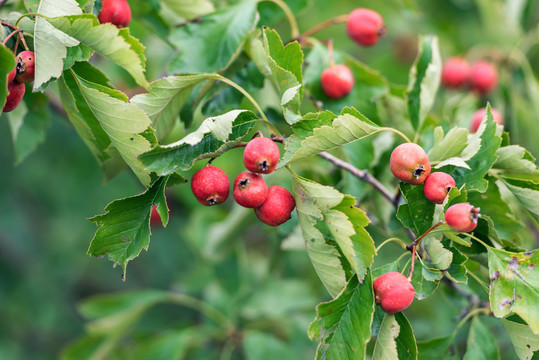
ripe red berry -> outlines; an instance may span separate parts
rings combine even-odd
[[[206,206],[210,206],[219,204],[225,201],[229,194],[229,188],[230,186],[228,177],[220,168],[213,166],[206,166],[194,174],[191,181],[191,189],[196,199],[202,204]]]
[[[241,206],[249,208],[256,208],[263,204],[267,197],[268,193],[268,188],[262,176],[262,175],[249,172],[242,172],[236,177],[234,185],[234,191],[233,193],[235,201]]]
[[[111,23],[115,25],[120,28],[127,27],[131,20],[131,10],[127,0],[102,0],[102,7],[98,16],[100,24],[107,23]]]
[[[478,129],[482,120],[486,113],[486,108],[484,107],[474,112],[471,123],[470,128],[472,133],[475,133]],[[503,125],[504,123],[503,117],[501,113],[496,109],[491,107],[491,111],[493,119],[498,125]]]
[[[448,225],[451,226],[454,231],[459,232],[469,232],[475,229],[477,225],[478,219],[480,216],[479,212],[480,208],[475,208],[468,203],[459,203],[449,207],[445,213],[445,219]]]
[[[413,301],[415,293],[414,288],[406,276],[398,272],[389,272],[380,276],[374,281],[373,286],[376,303],[380,305],[383,311],[389,314],[400,312],[410,306]]]
[[[16,67],[8,74],[7,79],[7,84],[10,84],[14,80],[17,73],[16,72]]]
[[[498,82],[498,74],[496,69],[493,64],[489,62],[484,60],[480,60],[473,64],[471,69],[470,78],[470,83],[472,90],[478,91],[477,92],[482,95],[485,95],[496,87]]]
[[[423,183],[431,171],[431,166],[427,155],[423,149],[419,145],[412,143],[405,143],[396,147],[393,151],[390,158],[390,168],[393,174],[402,181],[409,184],[416,185]]]
[[[246,146],[243,155],[244,165],[250,172],[267,174],[273,172],[279,160],[280,152],[278,147],[271,139],[263,137],[256,137],[250,141]]]
[[[378,39],[386,34],[386,29],[384,25],[383,19],[380,14],[372,10],[364,8],[357,8],[350,13],[347,20],[347,33],[350,38],[357,43],[363,46],[371,46],[377,43]]]
[[[444,86],[450,88],[457,88],[461,87],[465,85],[469,82],[470,78],[471,70],[469,63],[463,58],[459,57],[454,57],[449,59],[443,64],[441,81]]]
[[[347,95],[352,90],[355,81],[352,73],[348,67],[342,64],[340,64],[324,69],[321,75],[321,85],[324,92],[328,97],[334,99],[338,99],[343,97]]]
[[[258,219],[264,223],[271,226],[278,226],[290,219],[292,211],[295,207],[295,200],[288,190],[280,186],[271,186],[268,190],[268,194],[266,199],[260,207],[255,208],[255,213]]]
[[[35,57],[34,52],[30,51],[23,51],[18,54],[16,58],[17,62],[16,71],[17,72],[16,76],[16,80],[21,83],[28,83],[34,81],[35,67]]]
[[[2,112],[10,112],[14,110],[18,106],[22,99],[24,95],[25,91],[25,84],[17,82],[18,81],[14,81],[8,84],[8,95],[6,99],[6,102],[3,108]]]
[[[162,225],[161,219],[159,214],[157,211],[157,205],[154,205],[152,209],[151,215],[150,218],[150,223],[153,227],[154,226]]]
[[[446,196],[452,188],[456,186],[454,178],[450,175],[446,173],[442,172],[434,172],[429,175],[426,179],[424,183],[424,193],[426,198],[431,201],[437,204],[442,204]]]

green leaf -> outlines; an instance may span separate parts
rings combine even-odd
[[[158,137],[162,138],[167,136],[176,123],[180,111],[187,101],[194,87],[202,81],[212,78],[211,75],[204,75],[171,76],[152,82],[148,93],[137,95],[132,98],[130,102],[141,108],[150,117],[153,126],[156,130]]]
[[[425,249],[430,259],[430,263],[434,264],[434,267],[441,270],[445,270],[449,268],[452,262],[453,258],[453,253],[449,250],[444,248],[441,241],[442,234],[430,234],[425,238],[423,239],[424,243]]]
[[[185,19],[189,19],[215,11],[215,8],[212,2],[208,0],[161,0],[161,6],[171,11],[175,14]]]
[[[402,313],[395,314],[386,314],[382,321],[376,342],[372,359],[375,360],[389,360],[398,359],[402,360],[407,359],[417,359],[417,346],[411,325]]]
[[[445,273],[445,276],[454,282],[459,283],[467,283],[468,279],[467,274],[467,269],[464,264],[468,259],[465,255],[461,254],[458,250],[453,247],[449,246],[447,242],[444,241],[444,246],[449,249],[452,253],[452,262],[450,266]]]
[[[400,183],[401,192],[407,203],[400,205],[397,214],[398,220],[406,227],[413,231],[417,237],[426,232],[433,224],[435,204],[431,202],[424,196],[423,185],[417,186],[404,183]]]
[[[117,149],[113,146],[109,137],[102,127],[80,90],[78,81],[73,71],[65,71],[63,76],[58,82],[62,105],[75,129],[96,158],[102,168],[106,180],[110,180],[127,166]],[[94,79],[99,80],[99,72],[96,68],[96,72],[84,72],[85,77],[95,73]]]
[[[31,153],[36,150],[37,146],[44,142],[47,130],[50,125],[51,118],[51,114],[48,107],[48,98],[44,95],[40,93],[26,93],[23,100],[16,109],[8,114],[12,137],[14,145],[15,159],[15,163],[19,164]]]
[[[303,91],[301,87],[302,81],[302,75],[303,53],[298,42],[294,41],[284,46],[280,37],[276,31],[265,27],[263,34],[264,40],[264,45],[267,55],[266,62],[272,72],[270,77],[282,98],[281,104],[288,124],[293,124],[301,118],[300,109]]]
[[[532,181],[526,180],[515,180],[506,178],[502,178],[503,182],[506,186],[513,194],[527,209],[535,214],[539,214],[539,184]]]
[[[369,67],[364,63],[359,61],[354,57],[334,49],[334,63],[346,65],[352,73],[355,81],[354,87],[349,94],[339,99],[331,99],[326,95],[321,86],[320,80],[323,70],[330,66],[327,47],[317,42],[307,55],[305,60],[304,83],[310,95],[323,103],[323,108],[336,113],[340,113],[342,109],[353,104],[354,107],[374,122],[380,123],[377,108],[378,100],[389,92],[389,86],[387,80],[377,71]]]
[[[487,188],[488,183],[484,178],[488,171],[496,161],[497,157],[496,154],[501,142],[501,138],[496,135],[497,125],[493,120],[489,105],[487,107],[486,121],[484,120],[475,134],[471,136],[469,144],[462,154],[468,168],[459,167],[447,172],[454,177],[457,187],[461,187],[465,183],[468,191],[475,190],[483,193]],[[469,156],[468,152],[473,152],[474,156]],[[476,144],[480,145],[476,152]]]
[[[495,316],[499,318],[503,318],[512,313],[515,313],[525,320],[535,334],[539,334],[539,313],[536,309],[539,302],[539,251],[535,251],[524,253],[514,253],[502,250],[492,248],[488,248],[488,253],[489,275],[491,280],[490,287],[490,300],[491,308]]]
[[[477,316],[473,318],[467,342],[467,350],[464,356],[464,360],[497,360],[500,358],[496,339],[486,326],[482,324],[482,323]]]
[[[92,222],[96,223],[99,227],[88,249],[88,254],[99,257],[107,255],[114,264],[122,266],[124,279],[128,262],[138,256],[143,249],[147,250],[149,245],[150,231],[150,215],[154,205],[167,206],[164,192],[169,176],[159,178],[154,184],[143,193],[135,196],[113,201],[105,209],[106,213],[88,219]]]
[[[129,359],[134,360],[148,360],[146,359],[158,360],[185,359],[190,349],[202,345],[209,337],[208,331],[200,327],[194,327],[185,329],[166,331],[162,331],[151,337],[145,337],[142,339],[137,339],[136,344],[131,345],[132,353],[129,354]]]
[[[33,88],[38,89],[45,83],[52,78],[58,78],[62,73],[64,64],[63,60],[67,55],[67,47],[71,47],[79,45],[79,40],[53,27],[48,21],[43,18],[38,16],[35,21],[34,34],[35,76]],[[52,18],[61,16],[82,14],[82,11],[75,0],[42,0],[37,11],[40,14]]]
[[[170,37],[172,43],[181,51],[172,61],[169,67],[169,73],[210,73],[224,70],[232,63],[239,53],[247,36],[254,28],[256,20],[256,1],[245,1],[238,4],[207,15],[201,16],[197,22],[191,22],[173,30]]]
[[[275,337],[273,335],[257,331],[247,331],[244,337],[243,346],[246,358],[246,360],[263,360],[286,359],[297,359],[301,357],[291,346]]]
[[[430,360],[434,359],[447,360],[459,360],[460,358],[456,352],[455,354],[455,347],[454,340],[452,336],[448,336],[440,338],[432,339],[428,341],[424,342],[417,342],[419,354],[418,359],[421,360]]]
[[[109,138],[111,143],[117,150],[125,161],[145,186],[149,186],[150,180],[149,172],[138,159],[139,155],[150,150],[153,140],[148,138],[149,134],[143,134],[150,126],[151,122],[145,113],[135,105],[128,103],[124,94],[115,90],[85,81],[75,75],[74,80],[76,85],[82,96],[81,100],[85,102],[90,111]]]
[[[378,132],[379,128],[364,116],[360,114],[356,116],[346,113],[334,118],[330,112],[322,112],[315,114],[309,114],[305,116],[303,120],[294,125],[294,130],[295,134],[288,139],[286,146],[286,151],[279,165],[280,168],[290,162],[304,159],[322,152],[331,150]]]
[[[84,14],[85,15],[58,17],[49,20],[49,22],[64,35],[76,40],[110,60],[126,70],[131,75],[138,85],[147,88],[148,84],[144,74],[145,70],[146,60],[144,53],[145,48],[138,40],[130,35],[128,28],[119,29],[110,23],[100,24],[95,16]]]
[[[429,296],[438,288],[439,282],[439,278],[434,280],[431,273],[430,275],[428,269],[424,268],[420,261],[416,261],[415,266],[414,272],[412,276],[412,284],[414,288],[415,292],[415,296],[418,300],[422,300]],[[441,279],[441,273],[440,276]]]
[[[179,141],[165,146],[159,146],[139,157],[148,170],[157,172],[160,175],[164,175],[169,174],[179,169],[184,170],[190,169],[195,162],[201,159],[212,158],[216,157],[239,144],[256,123],[257,118],[253,112],[242,110],[234,110],[219,116],[206,119],[196,131],[189,134]]]
[[[520,179],[524,180],[528,179],[533,180],[537,183],[539,182],[539,172],[535,163],[535,159],[531,153],[523,147],[516,145],[511,145],[507,146],[501,147],[496,151],[497,159],[492,168],[502,170],[501,176],[516,179]]]
[[[355,275],[350,279],[345,288],[334,300],[317,305],[317,316],[309,328],[309,338],[318,338],[319,342],[317,350],[316,359],[337,360],[346,360],[354,358],[364,358],[366,351],[366,347],[371,335],[370,329],[374,311],[374,298],[371,275],[367,273],[362,284]]]
[[[507,331],[513,345],[518,356],[522,360],[531,359],[533,356],[535,351],[539,351],[539,334],[534,334],[528,326],[504,319],[500,320]]]
[[[353,271],[360,280],[364,277],[373,260],[375,253],[374,243],[368,232],[364,228],[370,222],[365,213],[355,206],[355,199],[340,193],[332,187],[324,186],[303,178],[294,175],[292,181],[300,225],[307,245],[307,251],[320,278],[330,293],[334,297],[341,291],[343,272],[338,256],[328,241],[334,242]]]
[[[7,78],[8,74],[15,68],[16,64],[15,58],[12,52],[7,48],[3,44],[0,47],[0,64],[3,64],[0,68],[0,108],[4,107],[8,93],[8,89]]]
[[[434,103],[435,97],[439,87],[441,75],[442,64],[438,46],[438,38],[433,35],[428,35],[420,38],[420,49],[415,62],[410,71],[408,90],[408,110],[414,130],[418,130]]]
[[[463,128],[454,127],[444,136],[442,127],[437,127],[434,132],[434,145],[430,150],[428,154],[429,160],[432,163],[445,161],[461,154],[467,144],[468,134],[468,130]],[[438,165],[435,168],[442,167]]]

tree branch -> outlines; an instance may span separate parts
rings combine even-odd
[[[349,163],[342,160],[326,152],[322,152],[317,155],[329,161],[335,165],[347,171],[361,180],[371,185],[383,196],[394,205],[394,197],[392,193],[366,170],[361,170],[355,167]]]

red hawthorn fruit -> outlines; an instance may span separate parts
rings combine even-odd
[[[328,97],[334,99],[338,99],[343,97],[350,93],[354,85],[355,80],[353,75],[349,68],[346,65],[340,64],[332,67],[329,67],[323,70],[320,81],[321,81],[321,85],[324,92]]]
[[[240,205],[247,208],[255,208],[261,206],[267,198],[268,192],[268,188],[262,176],[262,175],[249,172],[241,172],[236,178],[234,184],[234,189],[233,193],[235,201]]]
[[[390,158],[390,168],[393,174],[403,182],[414,185],[418,185],[424,182],[431,170],[431,166],[427,155],[423,149],[418,145],[414,143],[405,143],[396,147],[393,151]]]
[[[260,207],[255,208],[255,213],[258,219],[264,223],[271,226],[278,226],[290,219],[292,211],[295,207],[295,200],[288,190],[280,186],[271,186],[268,190],[267,198]]]
[[[127,27],[131,20],[131,10],[127,0],[102,0],[102,7],[98,17],[100,23],[111,23],[115,25],[119,28]]]
[[[426,179],[424,183],[424,188],[423,188],[425,196],[428,200],[437,204],[442,204],[445,198],[451,189],[456,186],[454,178],[450,175],[446,173],[442,172],[434,172],[429,175]]]
[[[154,205],[152,209],[150,220],[150,224],[154,226],[162,225],[161,217],[157,211],[157,205]]]
[[[470,129],[472,133],[476,133],[478,129],[482,120],[486,113],[486,107],[484,107],[474,112],[470,126]],[[491,106],[491,111],[493,119],[498,125],[502,125],[503,127],[504,122],[502,114],[496,109],[492,107]]]
[[[196,199],[202,204],[206,206],[210,206],[219,204],[225,201],[229,194],[229,188],[230,186],[228,177],[220,168],[213,166],[206,166],[194,174],[191,180],[191,189]]]
[[[473,64],[471,69],[470,78],[470,83],[471,89],[477,91],[481,95],[485,95],[496,87],[498,83],[498,75],[497,70],[493,64],[489,62],[484,60],[480,60]]]
[[[250,171],[254,173],[260,173],[267,174],[274,171],[279,160],[280,152],[278,147],[271,139],[264,137],[257,137],[249,141],[244,150],[243,157],[245,167]]]
[[[461,87],[465,85],[469,82],[470,78],[471,70],[469,63],[464,58],[458,57],[452,57],[443,64],[441,81],[444,86],[450,88],[457,88]]]
[[[18,106],[22,99],[24,95],[25,91],[25,84],[16,81],[12,81],[8,86],[8,95],[6,99],[6,102],[3,108],[2,112],[10,112],[14,110]]]
[[[376,303],[380,305],[383,311],[389,314],[397,313],[406,309],[413,302],[415,293],[414,288],[406,276],[398,272],[389,272],[380,276],[374,281],[373,286]]]
[[[480,208],[474,208],[471,204],[467,203],[459,203],[449,207],[445,213],[445,219],[448,225],[451,226],[454,231],[459,232],[469,232],[475,229],[477,225],[478,219],[480,216],[479,212]]]
[[[9,84],[13,82],[17,73],[16,72],[16,67],[8,74],[7,79],[7,84]]]
[[[376,44],[379,38],[385,36],[386,32],[386,29],[384,25],[383,19],[380,14],[372,10],[364,8],[357,8],[350,13],[347,20],[347,34],[352,40],[361,45],[367,47]]]
[[[28,83],[33,81],[35,73],[35,57],[34,52],[30,51],[23,51],[18,54],[16,58],[17,62],[16,71],[16,80],[21,83]]]

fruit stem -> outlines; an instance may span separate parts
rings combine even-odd
[[[328,41],[328,52],[330,68],[334,68],[335,66],[334,60],[333,57],[333,41],[334,40],[330,39]]]
[[[412,253],[411,266],[410,272],[408,278],[409,281],[411,281],[414,271],[415,258],[416,254],[416,249],[417,245],[421,242],[421,240],[425,238],[431,231],[445,223],[444,221],[439,221],[439,222],[432,226],[423,234],[412,242],[412,244],[405,247],[409,251],[411,246]]]
[[[17,29],[15,30],[5,37],[3,41],[2,40],[2,45],[5,45],[10,38],[16,34],[18,34],[21,30],[19,29]]]
[[[477,241],[481,244],[486,248],[492,248],[492,247],[488,245],[483,241],[475,236],[468,233],[466,233],[466,235],[473,239]]]
[[[396,242],[400,244],[401,246],[401,248],[406,249],[407,244],[402,241],[401,239],[397,238],[390,238],[388,239],[387,239],[378,246],[375,251],[378,253],[382,247],[388,243],[392,242]]]
[[[361,170],[355,167],[349,163],[342,160],[326,152],[322,152],[317,155],[329,161],[335,165],[349,172],[361,180],[373,186],[383,196],[393,204],[393,194],[381,183],[366,170]]]
[[[47,20],[50,20],[51,18],[38,13],[28,13],[24,14],[18,18],[14,26],[17,28],[19,23],[23,18],[28,17],[35,16],[40,17]]]
[[[24,35],[24,33],[21,29],[19,36],[20,40],[21,40],[26,51],[29,51],[29,48],[25,40]]]
[[[290,8],[284,1],[280,0],[261,0],[258,2],[267,1],[274,3],[279,7],[281,8],[281,9],[285,14],[288,20],[291,32],[291,38],[294,39],[298,39],[300,36],[299,28],[295,17],[291,9]]]
[[[379,131],[387,131],[392,132],[398,135],[403,138],[406,142],[411,143],[410,139],[404,134],[398,130],[393,128],[387,127],[381,127],[380,126]]]
[[[225,77],[218,74],[209,74],[208,77],[209,78],[221,81],[233,87],[239,91],[249,100],[259,113],[263,120],[270,129],[270,132],[280,134],[280,132],[271,124],[263,111],[260,106],[252,96],[243,88],[237,84],[233,81]]]
[[[348,18],[348,14],[344,14],[346,15],[341,15],[331,19],[329,19],[313,27],[297,37],[296,39],[300,42],[302,42],[302,40],[312,36],[313,35],[322,30],[336,24],[343,23],[347,22]]]
[[[10,28],[14,30],[16,29],[15,26],[9,23],[2,21],[0,21],[0,24],[3,26],[5,26]]]

